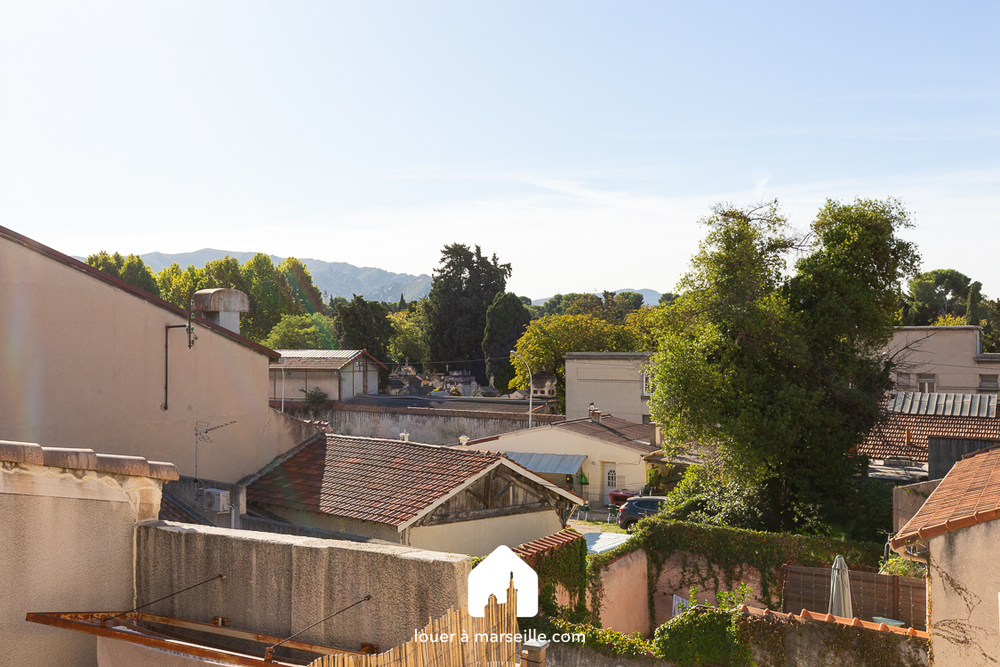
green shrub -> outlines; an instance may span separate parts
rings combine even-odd
[[[653,641],[654,654],[659,658],[673,662],[682,667],[700,667],[708,663],[717,663],[725,666],[740,667],[751,664],[750,646],[741,629],[742,612],[734,609],[721,609],[709,607],[695,607],[679,615],[657,628]]]

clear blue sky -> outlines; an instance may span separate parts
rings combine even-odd
[[[1000,2],[880,2],[836,3],[568,2],[121,2],[53,3],[33,1],[0,4],[0,223],[73,255],[101,250],[178,252],[210,247],[319,258],[412,273],[430,273],[446,242],[478,243],[515,267],[509,286],[523,296],[626,287],[670,290],[703,234],[696,221],[721,199],[741,203],[777,197],[794,225],[804,229],[826,198],[899,197],[912,212],[925,269],[954,267],[981,281],[988,296],[1000,297]]]

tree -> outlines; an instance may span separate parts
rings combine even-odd
[[[424,364],[430,357],[425,335],[426,322],[421,311],[410,311],[405,309],[396,313],[390,313],[388,317],[393,329],[393,334],[389,344],[389,355],[398,363],[405,363]]]
[[[604,304],[601,298],[593,294],[573,294],[567,296],[563,301],[561,314],[578,315],[592,315],[596,317],[602,317],[604,313]]]
[[[262,342],[266,346],[275,349],[341,349],[336,334],[334,319],[317,313],[308,315],[284,315],[279,322]]]
[[[511,264],[500,264],[495,254],[490,258],[484,256],[478,244],[472,251],[467,245],[455,243],[442,249],[441,266],[435,270],[432,286],[426,302],[427,341],[432,359],[436,362],[455,362],[470,360],[465,366],[472,369],[481,384],[485,384],[485,365],[482,361],[482,343],[486,322],[486,312],[496,295],[505,292],[506,280],[511,274]]]
[[[936,269],[913,277],[909,282],[909,292],[905,300],[905,309],[904,323],[908,325],[924,326],[929,325],[941,315],[965,316],[965,302],[970,286],[970,278],[954,269]]]
[[[322,295],[316,287],[306,266],[299,260],[293,257],[288,257],[276,268],[283,274],[289,289],[289,293],[296,305],[296,309],[301,312],[310,314],[315,313],[326,314],[326,309]]]
[[[966,311],[964,323],[969,325],[980,326],[982,322],[980,305],[982,301],[981,288],[982,286],[979,280],[971,284],[966,301]]]
[[[179,263],[175,262],[160,271],[156,277],[161,298],[179,307],[186,309],[190,308],[193,295],[197,290],[202,289],[203,275],[192,265],[188,265],[186,269],[181,269]]]
[[[482,350],[486,359],[486,375],[493,378],[495,388],[502,393],[507,391],[510,382],[516,374],[509,360],[510,353],[532,318],[523,303],[514,293],[498,293],[486,313],[486,325],[482,345]]]
[[[891,386],[891,362],[878,352],[890,340],[900,294],[897,281],[914,274],[919,259],[913,245],[898,238],[897,231],[912,225],[899,202],[859,200],[847,205],[829,200],[812,225],[812,242],[806,247],[789,233],[775,201],[747,210],[720,205],[702,222],[710,229],[681,284],[682,292],[666,311],[660,346],[653,363],[656,390],[650,402],[651,412],[673,442],[699,441],[719,449],[728,467],[760,502],[760,513],[767,528],[787,530],[815,520],[849,529],[855,512],[852,478],[864,462],[851,453],[879,418],[881,398]],[[795,264],[795,274],[785,276],[784,253],[796,247],[809,252]]]
[[[154,296],[160,296],[160,291],[154,274],[139,256],[131,254],[124,258],[120,253],[109,254],[103,250],[98,253],[87,256],[86,263],[110,275],[117,277],[130,284],[141,289]]]
[[[544,368],[554,373],[557,379],[557,397],[563,407],[565,403],[565,353],[572,352],[633,351],[634,338],[624,326],[615,325],[590,315],[555,315],[540,318],[531,322],[517,343],[515,349],[529,364],[533,374]],[[510,386],[525,389],[529,387],[529,375],[522,362],[513,364],[517,374]]]
[[[261,341],[266,338],[275,325],[287,314],[303,314],[301,309],[293,297],[284,274],[275,267],[269,256],[263,253],[258,253],[241,268],[242,282],[246,286],[250,309],[241,321],[245,323],[245,335],[255,341]]]
[[[379,302],[366,300],[360,296],[354,295],[352,300],[345,305],[337,304],[336,330],[339,341],[343,349],[364,349],[383,364],[389,360],[389,346],[394,333],[386,308]],[[380,389],[387,389],[389,381],[388,371],[379,368],[379,381]]]

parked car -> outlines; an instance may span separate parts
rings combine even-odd
[[[665,496],[634,496],[630,498],[621,506],[618,517],[618,526],[630,533],[633,527],[641,518],[658,513],[662,505],[665,500]]]

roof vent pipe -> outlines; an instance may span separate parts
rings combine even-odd
[[[405,442],[409,442],[409,433],[405,431],[401,432],[400,431],[399,437],[401,441]]]
[[[192,299],[192,311],[200,313],[207,319],[235,333],[240,334],[240,313],[249,312],[249,300],[247,295],[239,290],[224,288],[197,290]]]
[[[459,437],[460,445],[464,447],[465,446],[466,446],[470,439],[469,436],[464,435]]]
[[[598,424],[602,424],[602,415],[601,411],[595,408],[595,409],[591,411],[590,415],[592,423]]]

